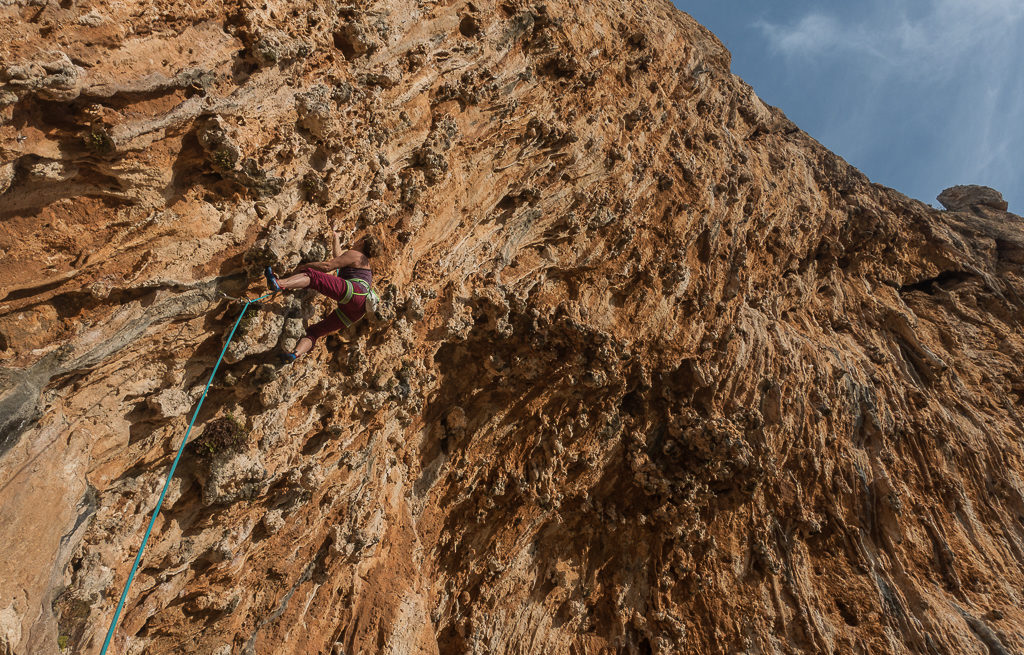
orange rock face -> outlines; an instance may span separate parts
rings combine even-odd
[[[947,196],[959,211],[939,211],[875,184],[815,142],[729,72],[729,54],[711,34],[668,3],[384,0],[356,4],[184,2],[4,3],[0,15],[0,653],[98,652],[171,461],[243,299],[261,294],[260,270],[329,257],[329,229],[377,235],[385,252],[372,262],[382,300],[379,322],[327,339],[289,368],[273,363],[331,305],[308,290],[251,307],[227,353],[168,492],[113,641],[112,653],[1011,653],[1024,651],[1024,272],[1024,221],[970,188]]]

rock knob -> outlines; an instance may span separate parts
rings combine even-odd
[[[1003,198],[1000,192],[989,187],[976,185],[960,185],[945,189],[936,199],[949,211],[969,211],[975,206],[979,205],[1007,212],[1008,204]]]

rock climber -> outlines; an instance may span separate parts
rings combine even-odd
[[[375,255],[377,249],[376,240],[370,235],[363,236],[354,243],[351,249],[342,252],[339,232],[332,230],[332,260],[302,264],[289,276],[279,280],[269,266],[265,270],[268,287],[275,292],[300,289],[309,287],[337,302],[337,307],[325,318],[307,328],[305,336],[299,340],[293,352],[280,354],[285,364],[290,363],[310,351],[317,340],[326,335],[357,323],[365,314],[367,297],[372,293],[372,275],[369,259]]]

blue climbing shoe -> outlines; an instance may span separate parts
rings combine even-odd
[[[264,274],[267,280],[268,288],[272,291],[276,292],[280,292],[281,288],[278,283],[276,275],[273,273],[272,268],[269,266],[265,268]]]
[[[289,364],[295,361],[299,357],[293,353],[280,353],[279,356],[281,359],[283,364]]]

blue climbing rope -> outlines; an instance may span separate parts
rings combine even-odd
[[[216,373],[237,328],[249,305],[274,295],[274,292],[246,302],[233,327],[215,365],[198,404],[192,417],[185,435],[174,459],[159,498],[128,577],[114,616],[109,628],[100,655],[106,654],[126,599],[129,588],[133,580],[140,562],[146,544],[161,508],[166,493],[179,460],[188,441],[190,433]]]

